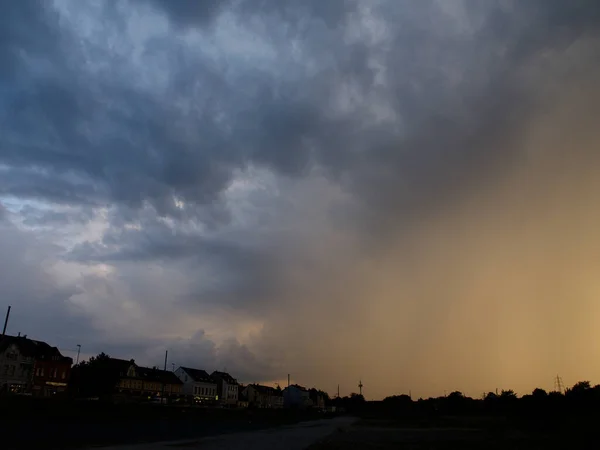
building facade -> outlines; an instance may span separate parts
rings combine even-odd
[[[217,383],[206,371],[187,367],[179,367],[175,372],[175,374],[183,384],[183,394],[188,397],[192,397],[196,402],[203,403],[210,403],[218,400],[218,394]]]
[[[63,356],[56,347],[50,347],[47,343],[39,342],[38,344],[40,348],[35,359],[33,374],[33,391],[34,395],[47,396],[52,396],[66,392],[73,362],[71,358]]]
[[[25,338],[10,336],[2,336],[0,339],[0,393],[21,393],[30,392],[33,384],[33,369],[35,362],[35,354],[31,345],[27,343]]]
[[[72,364],[72,358],[63,356],[57,348],[51,346],[45,342],[29,339],[25,336],[0,336],[0,393],[28,393],[39,396],[51,396],[66,392]]]
[[[296,408],[303,409],[312,406],[312,403],[310,399],[309,391],[304,387],[294,384],[286,387],[283,391],[284,404],[286,408]]]
[[[141,367],[130,361],[116,360],[123,362],[117,386],[118,393],[147,399],[180,397],[183,393],[183,382],[172,372],[154,368]]]
[[[217,385],[217,389],[218,401],[224,405],[231,406],[236,406],[238,401],[239,385],[236,379],[226,372],[215,371],[210,375]]]
[[[283,396],[281,391],[272,387],[255,384],[251,384],[244,387],[242,392],[248,400],[249,406],[256,408],[268,408],[270,409],[283,407]]]

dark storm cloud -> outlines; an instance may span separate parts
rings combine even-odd
[[[182,25],[205,25],[211,22],[218,14],[221,10],[228,6],[231,0],[203,0],[199,1],[189,0],[177,0],[173,1],[167,0],[144,0],[149,2],[154,6],[167,13],[170,18],[175,22]]]
[[[600,5],[595,1],[407,1],[367,2],[323,0],[299,1],[227,1],[139,0],[101,8],[103,28],[88,42],[61,21],[48,2],[2,1],[0,19],[0,82],[0,195],[87,207],[109,206],[109,227],[98,242],[83,242],[69,253],[72,262],[107,263],[127,274],[128,264],[157,261],[199,280],[173,302],[186,312],[207,304],[236,309],[253,317],[290,305],[317,303],[328,315],[329,298],[346,300],[352,293],[340,293],[325,274],[328,266],[344,266],[348,261],[332,258],[319,266],[301,252],[317,249],[294,228],[270,242],[252,230],[229,236],[187,230],[188,222],[199,221],[213,232],[227,227],[233,216],[223,197],[237,171],[252,166],[269,169],[284,179],[303,180],[316,167],[353,199],[352,209],[344,210],[345,226],[355,231],[368,249],[387,245],[386,238],[405,225],[452,207],[464,194],[500,177],[519,163],[523,148],[514,143],[539,111],[545,80],[563,81],[552,73],[525,74],[533,60],[545,54],[551,60],[587,35],[597,37]],[[171,343],[180,361],[188,361],[196,350],[215,365],[227,364],[251,377],[278,376],[275,362],[259,358],[248,347],[231,340],[219,350],[204,334]],[[156,36],[140,45],[141,71],[132,70],[134,38],[124,33],[131,13],[149,6],[169,20],[169,35]],[[209,37],[224,12],[239,20],[223,24],[225,35],[231,30],[233,54],[248,52],[248,57],[226,55],[222,61],[210,56],[212,39],[187,41],[190,32]],[[60,312],[52,319],[63,324],[63,300],[76,292],[46,284],[48,291],[38,298]],[[125,345],[104,341],[111,352],[151,354],[160,342]],[[26,224],[33,225],[68,220],[59,213],[45,215],[25,209]],[[259,36],[251,48],[229,28],[241,24]],[[284,318],[270,337],[273,341],[288,332],[289,324]],[[296,275],[307,288],[299,293],[285,283]],[[135,274],[130,284],[145,283],[149,292],[153,281]],[[331,236],[324,236],[318,245],[326,253]],[[578,70],[597,70],[597,63],[591,60]],[[366,7],[372,8],[376,18],[361,18]],[[370,120],[375,113],[389,116],[385,121]],[[31,294],[13,287],[12,297]],[[197,275],[207,268],[211,283]],[[144,300],[144,288],[130,289]],[[65,2],[70,9],[85,2]],[[253,67],[253,57],[267,60]],[[161,28],[149,19],[148,28]],[[7,283],[20,277],[14,272]]]
[[[71,224],[84,224],[90,221],[93,217],[93,210],[89,208],[79,208],[74,211],[69,210],[65,211],[45,210],[28,205],[26,205],[20,209],[19,213],[23,219],[24,225],[31,227],[37,226],[54,227],[58,227]]]
[[[324,21],[328,26],[335,26],[352,10],[355,3],[347,0],[332,0],[325,2],[318,0],[305,0],[301,2],[284,2],[277,0],[194,0],[141,0],[147,1],[164,11],[174,23],[184,26],[198,26],[203,27],[212,23],[220,13],[232,7],[238,12],[248,15],[260,15],[273,14],[277,16],[278,20],[283,20],[296,26],[303,20],[315,19]]]
[[[76,346],[74,340],[86,335],[93,339],[97,334],[88,317],[70,302],[71,298],[81,292],[75,284],[59,285],[47,271],[44,265],[53,249],[42,243],[38,242],[33,234],[20,231],[9,222],[0,222],[0,295],[4,305],[13,305],[8,332],[13,335],[20,332],[33,338],[46,339],[62,346]]]
[[[302,40],[308,51],[336,56],[335,71],[323,69],[313,78],[290,83],[252,78],[248,81],[258,96],[237,99],[243,104],[253,103],[251,113],[239,114],[233,89],[219,81],[219,73],[184,61],[182,48],[158,41],[147,51],[170,54],[173,81],[191,77],[202,82],[207,93],[198,116],[192,116],[130,87],[120,79],[110,81],[88,75],[77,66],[85,59],[82,51],[59,26],[56,14],[34,2],[10,2],[3,5],[5,21],[1,52],[6,67],[24,74],[39,70],[34,79],[5,79],[3,122],[0,163],[21,170],[17,181],[2,180],[1,193],[75,203],[91,198],[96,202],[120,202],[135,208],[149,200],[161,215],[175,214],[174,194],[193,204],[210,204],[228,184],[234,170],[252,160],[286,174],[301,175],[315,160],[336,174],[343,170],[358,195],[366,193],[369,204],[379,194],[401,189],[409,194],[397,205],[383,201],[382,210],[419,206],[465,185],[464,179],[490,171],[497,160],[510,161],[509,142],[496,144],[505,151],[482,147],[479,140],[493,132],[500,137],[526,122],[530,100],[514,72],[527,57],[561,39],[564,46],[595,25],[598,9],[596,2],[569,2],[529,2],[524,6],[510,2],[467,6],[487,12],[480,34],[467,41],[422,27],[425,20],[445,17],[432,2],[385,2],[381,7],[389,16],[392,37],[385,61],[390,80],[384,92],[409,129],[402,138],[386,129],[378,129],[376,136],[361,133],[359,115],[333,119],[324,116],[328,94],[336,85],[336,74],[358,82],[360,88],[378,90],[373,81],[376,71],[367,65],[369,50],[360,45],[344,47],[340,29],[313,34],[294,28],[286,38]],[[269,13],[275,11],[279,21],[296,17],[323,18],[335,24],[356,8],[355,2],[304,2],[292,6],[269,2],[243,2],[232,10],[244,14],[264,16],[268,23]],[[177,23],[183,19],[203,23],[228,6],[226,2],[155,2]],[[213,118],[215,107],[232,109],[231,133],[226,131]],[[449,86],[446,74],[434,65],[451,69],[468,68],[459,86]],[[179,83],[170,86],[172,100],[186,96]],[[99,55],[118,65],[118,60],[100,48]],[[334,47],[326,51],[320,38],[325,36]],[[71,172],[81,179],[77,184],[64,175]],[[184,138],[180,129],[196,130]],[[37,70],[31,58],[43,59]],[[33,166],[44,173],[24,172]]]

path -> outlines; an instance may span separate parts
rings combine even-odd
[[[257,431],[222,435],[192,440],[123,446],[105,448],[105,450],[173,450],[179,449],[220,450],[260,450],[264,449],[275,450],[302,450],[340,429],[345,429],[357,420],[349,417],[340,417],[332,419],[304,422],[288,426]]]

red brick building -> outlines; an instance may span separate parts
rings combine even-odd
[[[35,341],[38,347],[35,358],[33,374],[33,394],[43,396],[52,396],[66,392],[72,364],[72,358],[63,356],[57,348],[40,341]]]

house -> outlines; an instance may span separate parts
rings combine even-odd
[[[25,336],[5,336],[0,337],[0,392],[25,393],[30,393],[41,396],[50,396],[65,392],[70,374],[72,362],[71,358],[63,356],[57,348],[51,346],[45,342],[29,339]]]
[[[251,384],[243,388],[242,393],[247,397],[249,405],[256,408],[279,408],[283,407],[283,398],[281,390],[276,389],[272,387],[255,384]]]
[[[248,397],[244,392],[244,388],[243,390],[241,385],[238,391],[238,396],[237,407],[240,408],[248,408],[249,406],[249,402]]]
[[[284,405],[288,408],[298,408],[303,409],[312,406],[312,402],[310,398],[309,392],[306,388],[296,384],[286,387],[283,391]]]
[[[35,362],[35,347],[25,337],[5,336],[0,337],[0,392],[5,393],[19,393],[30,392],[32,388],[33,369]]]
[[[183,394],[183,382],[172,372],[159,369],[157,367],[149,368],[137,366],[133,361],[118,360],[111,358],[115,367],[119,369],[119,375],[117,385],[118,393],[145,398],[165,397],[177,397]]]
[[[72,358],[63,356],[57,348],[41,341],[31,341],[37,346],[33,374],[33,394],[41,396],[52,396],[66,392],[73,362]]]
[[[171,371],[162,370],[155,367],[154,368],[136,367],[137,376],[143,380],[143,392],[156,397],[177,397],[183,394],[183,382]]]
[[[323,410],[325,409],[325,393],[314,388],[313,388],[309,390],[309,397],[311,401],[313,407]]]
[[[187,396],[192,396],[198,402],[213,402],[217,400],[217,383],[206,371],[187,367],[179,367],[175,372],[175,374],[183,384],[183,394]]]
[[[229,374],[225,372],[215,371],[209,376],[217,382],[217,391],[218,399],[222,404],[230,406],[235,406],[238,400],[239,388],[238,382]]]

